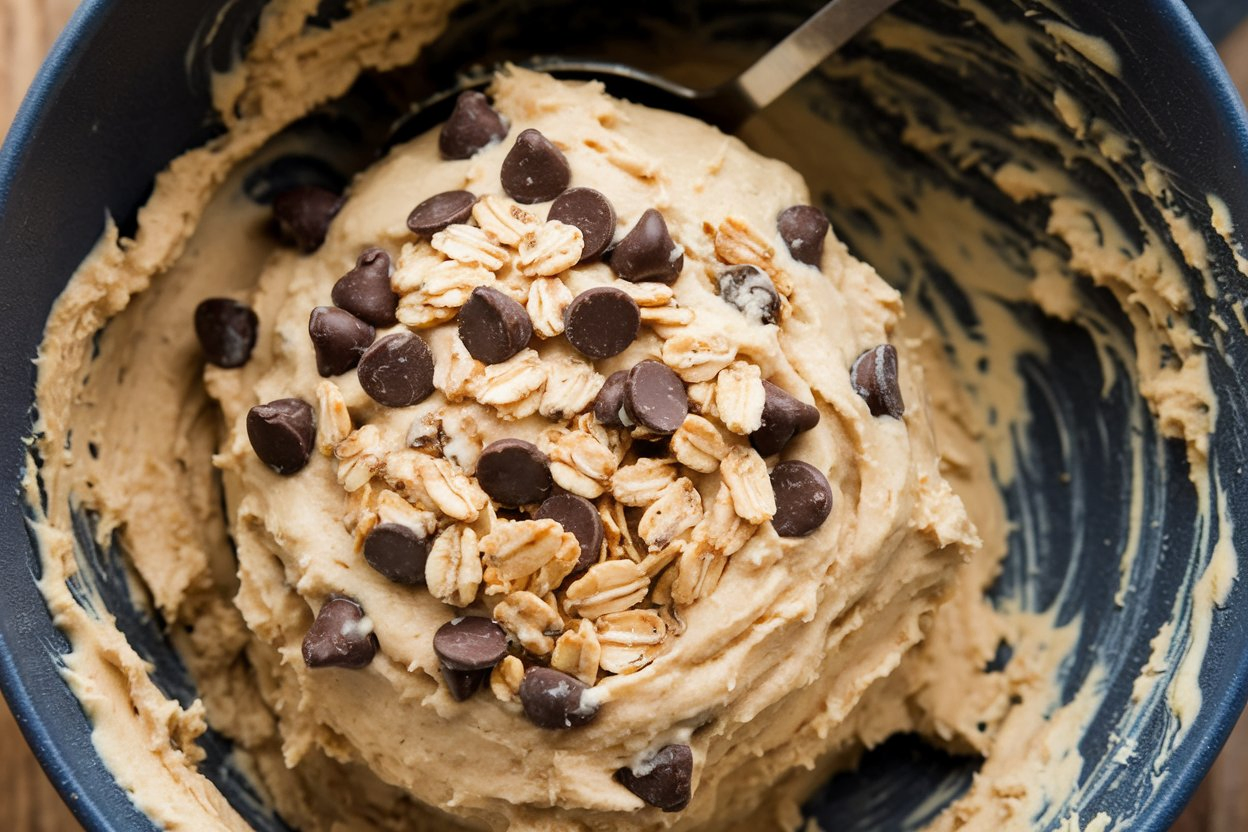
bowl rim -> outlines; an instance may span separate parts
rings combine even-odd
[[[0,206],[6,204],[15,180],[41,124],[55,105],[57,92],[71,79],[82,49],[107,21],[107,14],[118,0],[82,0],[51,48],[24,97],[0,149]],[[83,786],[85,773],[103,768],[101,759],[71,758],[56,744],[43,724],[35,695],[18,669],[5,633],[0,632],[0,689],[27,744],[67,807],[88,832],[111,832],[118,828],[99,800]],[[1177,819],[1214,763],[1248,701],[1248,656],[1240,660],[1230,684],[1199,724],[1199,739],[1190,755],[1176,764],[1154,793],[1152,812],[1134,822],[1138,832],[1163,832]],[[1223,127],[1234,137],[1244,168],[1248,171],[1248,112],[1217,51],[1183,0],[1145,0],[1175,39],[1175,47],[1193,62],[1205,88],[1199,92],[1207,96]],[[112,786],[129,800],[128,796],[114,780]]]

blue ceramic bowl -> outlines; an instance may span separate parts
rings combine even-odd
[[[1053,348],[1049,362],[1018,367],[1034,416],[1019,439],[1020,475],[1002,487],[1016,530],[994,597],[1083,622],[1079,643],[1062,673],[1065,695],[1077,690],[1095,665],[1105,671],[1104,697],[1078,746],[1084,761],[1078,789],[1047,818],[1105,811],[1135,831],[1163,830],[1172,822],[1211,764],[1248,696],[1248,597],[1241,581],[1214,615],[1209,650],[1198,680],[1205,699],[1196,722],[1178,734],[1163,700],[1132,704],[1129,693],[1159,625],[1173,615],[1185,629],[1194,582],[1209,559],[1212,540],[1198,535],[1197,501],[1181,447],[1158,436],[1127,373],[1105,393],[1092,342],[1083,331],[1019,308],[1017,322]],[[259,0],[183,0],[175,11],[162,0],[85,0],[31,89],[0,156],[0,326],[9,344],[0,372],[0,467],[15,482],[32,422],[32,359],[51,303],[101,233],[106,210],[128,229],[158,170],[220,129],[208,102],[208,73],[226,66],[254,29]],[[474,2],[459,10],[448,33],[409,71],[361,81],[345,100],[292,128],[314,134],[329,148],[383,143],[375,128],[390,124],[404,104],[447,85],[457,70],[475,61],[558,52],[568,43],[600,56],[642,42],[641,64],[725,50],[744,62],[810,11],[814,0],[761,4],[747,0],[641,1],[624,10],[546,0]],[[1206,194],[1219,194],[1235,218],[1248,219],[1248,122],[1213,48],[1180,0],[1104,0],[1066,4],[1069,23],[1105,38],[1123,62],[1116,79],[1093,85],[1077,60],[1051,67],[1081,101],[1171,171],[1181,207],[1208,230]],[[0,683],[27,739],[74,813],[90,831],[151,829],[99,761],[83,711],[58,674],[60,656],[70,646],[52,625],[35,583],[41,566],[27,535],[27,510],[14,491],[0,513]],[[827,829],[913,829],[964,789],[977,763],[944,756],[902,737],[868,754],[857,773],[836,778],[807,808]],[[1210,462],[1226,493],[1226,517],[1248,530],[1246,383],[1233,369],[1248,362],[1248,334],[1234,327],[1215,335],[1210,314],[1234,322],[1233,303],[1248,293],[1228,247],[1209,230],[1210,271],[1220,290],[1211,301],[1192,275],[1195,327],[1212,345],[1208,363],[1220,403]],[[859,130],[900,169],[913,170],[915,185],[940,179],[986,209],[1015,217],[1011,234],[1041,242],[1044,220],[1012,206],[964,172],[942,171],[903,147],[892,123],[833,72],[819,74],[795,93],[809,111]],[[923,95],[952,99],[966,123],[997,126],[1030,109],[1043,118],[1051,91],[1031,89],[1000,45],[987,47],[994,59],[981,77],[957,76],[935,50],[924,60],[895,59],[889,69],[921,81]],[[102,598],[167,693],[189,703],[195,686],[151,619],[132,604],[124,580],[101,580]],[[229,741],[209,732],[203,771],[259,830],[285,827],[261,808],[246,779],[229,764]],[[986,39],[950,2],[903,3],[895,12],[955,46]],[[840,234],[858,251],[872,252],[879,221],[844,201],[835,181],[813,181]],[[1120,580],[1115,556],[1133,521],[1126,506],[1133,463],[1143,485],[1145,517],[1124,606],[1112,603]],[[260,197],[271,177],[344,176],[367,159],[338,154],[324,167],[297,164],[256,174]],[[957,300],[957,281],[926,260],[919,240],[912,258],[884,276],[904,284],[924,269],[940,292]],[[989,0],[984,5],[1016,26],[1036,26],[1054,14],[1038,3]],[[1194,3],[1215,37],[1227,31],[1243,11],[1238,1]],[[85,526],[81,541],[90,567],[106,578],[120,574],[119,553],[95,550]],[[1134,764],[1117,765],[1112,753],[1125,730],[1136,740]],[[849,47],[837,67],[880,56],[868,40]],[[1109,181],[1089,176],[1086,185],[1111,205],[1123,198]],[[1101,290],[1087,290],[1085,300],[1123,327]],[[310,25],[330,26],[344,3],[326,2]],[[1129,425],[1142,417],[1137,462],[1131,462]],[[1161,772],[1144,764],[1165,752]],[[213,42],[201,40],[221,14]]]

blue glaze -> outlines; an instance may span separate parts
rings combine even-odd
[[[182,150],[198,145],[221,129],[208,102],[208,73],[229,63],[254,32],[258,0],[233,2],[213,44],[200,43],[222,0],[183,0],[176,15],[157,0],[86,0],[62,35],[16,120],[0,158],[0,251],[4,252],[2,323],[11,359],[0,364],[1,469],[15,476],[25,463],[20,439],[29,431],[33,368],[15,356],[33,357],[51,303],[102,232],[105,208],[127,229],[155,174]],[[1121,615],[1108,608],[1118,579],[1115,547],[1102,559],[1082,558],[1075,573],[1062,569],[1063,550],[1124,536],[1121,428],[1142,405],[1132,388],[1118,383],[1102,403],[1099,374],[1083,331],[1032,314],[1030,325],[1063,348],[1048,365],[1023,367],[1035,416],[1033,443],[1055,448],[1060,427],[1081,424],[1091,400],[1108,432],[1074,432],[1080,448],[1037,461],[1005,495],[1012,516],[1023,525],[1047,522],[1044,551],[1025,551],[1029,535],[1019,534],[994,595],[1025,598],[1032,609],[1057,604],[1065,618],[1082,611],[1089,620],[1067,673],[1072,690],[1093,659],[1115,654],[1123,673],[1112,679],[1102,713],[1082,742],[1088,793],[1079,799],[1095,810],[1138,810],[1133,830],[1165,830],[1194,790],[1236,720],[1248,690],[1248,588],[1237,582],[1226,609],[1218,613],[1201,685],[1207,699],[1200,719],[1169,762],[1170,776],[1148,794],[1097,778],[1115,708],[1121,708],[1155,631],[1189,570],[1194,505],[1180,447],[1156,439],[1146,418],[1142,446],[1156,450],[1146,516],[1162,518],[1171,538],[1155,541],[1158,580]],[[1248,129],[1238,97],[1192,16],[1175,0],[1108,0],[1064,5],[1081,27],[1113,37],[1124,62],[1122,106],[1116,117],[1178,178],[1198,217],[1204,193],[1218,193],[1241,222],[1248,217]],[[153,829],[131,805],[91,747],[88,720],[58,675],[66,639],[52,626],[35,584],[40,567],[31,547],[22,500],[15,495],[0,508],[0,660],[0,685],[36,754],[78,818],[89,831]],[[976,762],[946,759],[899,737],[871,754],[858,774],[840,776],[807,807],[831,829],[910,828],[940,806],[933,794],[953,799],[966,785]],[[163,625],[145,599],[133,599],[116,553],[94,547],[87,516],[77,534],[91,568],[86,578],[138,651],[154,663],[156,684],[185,704],[195,696],[192,682],[161,636]],[[1227,392],[1214,443],[1232,516],[1248,530],[1248,485],[1234,470],[1248,456],[1240,444],[1248,413],[1234,368],[1248,363],[1248,339],[1233,331],[1226,338],[1230,361],[1210,360],[1215,387]],[[496,4],[471,1],[458,13],[450,34],[405,79],[411,100],[441,87],[495,30]],[[789,27],[807,3],[794,3],[760,29],[747,2],[715,3],[734,11],[709,18],[692,3],[642,2],[627,11],[665,16],[686,29],[705,24],[719,40],[753,38]],[[529,1],[523,4],[532,29],[520,43],[485,41],[498,55],[557,51],[569,31],[583,44],[607,30],[595,15],[571,14],[558,3]],[[209,732],[203,770],[259,830],[283,829],[229,762],[229,742]],[[316,126],[355,124],[364,136],[375,122],[400,115],[399,103],[365,79],[344,104]],[[829,208],[849,242],[888,217],[836,216],[834,193]],[[1231,26],[1230,3],[1199,2],[1202,19],[1223,32]],[[1083,491],[1051,487],[1072,459],[1087,467]],[[1209,249],[1223,277],[1233,274],[1228,251],[1214,238]],[[328,1],[311,25],[328,26],[340,11]],[[922,800],[896,801],[897,784],[923,792]],[[1053,566],[1038,576],[1024,568],[1030,557]],[[1196,291],[1199,317],[1205,318],[1211,303]],[[1087,301],[1115,314],[1104,298],[1090,293]],[[945,291],[957,295],[956,280],[943,276]],[[1229,321],[1228,296],[1214,303]]]

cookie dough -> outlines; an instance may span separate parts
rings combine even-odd
[[[328,229],[288,205],[276,209],[293,247],[274,249],[264,212],[222,187],[177,262],[110,324],[82,399],[100,455],[83,501],[114,521],[200,686],[204,702],[150,727],[149,746],[165,741],[159,777],[129,766],[103,726],[97,741],[143,809],[170,822],[169,795],[212,787],[194,772],[194,738],[206,721],[233,739],[280,815],[300,829],[446,827],[451,821],[474,828],[721,828],[734,819],[775,816],[781,795],[799,796],[811,767],[822,774],[853,761],[864,736],[922,727],[898,709],[924,673],[904,670],[904,659],[940,622],[935,613],[968,580],[961,616],[980,619],[944,671],[972,685],[1001,628],[976,592],[1003,552],[1001,516],[982,451],[942,408],[957,404],[956,386],[921,341],[931,335],[903,320],[901,297],[827,232],[796,173],[697,121],[612,100],[596,84],[570,84],[516,68],[496,79],[490,94],[508,132],[449,160],[436,131],[397,149],[354,182],[341,204],[312,200]],[[216,795],[199,802],[203,815],[228,828],[241,823]],[[106,696],[108,674],[82,670],[84,700]],[[66,297],[116,264],[101,250]],[[163,699],[136,680],[127,695],[145,712]],[[157,343],[174,345],[153,368],[142,363]],[[93,381],[117,373],[126,395]],[[224,510],[215,500],[214,469],[224,482]]]
[[[609,99],[601,90],[514,69],[496,80],[491,98],[510,126],[508,136],[459,161],[440,158],[437,131],[398,149],[355,182],[315,255],[282,250],[269,259],[249,300],[262,324],[252,359],[243,369],[208,368],[204,379],[226,427],[214,464],[222,471],[241,584],[235,599],[287,767],[318,749],[479,828],[717,827],[749,810],[787,770],[836,746],[831,732],[919,640],[980,540],[962,502],[942,474],[924,375],[898,331],[899,296],[830,236],[816,268],[794,259],[777,230],[777,217],[810,199],[797,175],[703,124]],[[382,327],[355,371],[323,378],[306,328],[312,309],[347,303],[334,286],[358,279],[371,248],[392,261],[398,325]],[[306,442],[306,468],[266,464],[252,420],[258,405],[292,397],[316,411],[316,451]],[[546,219],[550,200],[570,185],[597,190],[614,209],[617,245],[608,262],[582,261],[584,233],[575,225]],[[798,407],[815,404],[817,423],[795,436],[769,464],[748,443],[769,404],[764,378]],[[556,488],[597,503],[606,546],[585,554],[566,526],[529,516]],[[336,634],[369,622],[333,669],[304,661],[310,633],[342,595],[359,604]],[[434,636],[463,617],[497,621],[513,649],[473,663]],[[366,557],[379,529],[407,528],[427,586],[409,586]],[[655,758],[681,747],[688,795],[662,796],[629,779],[664,771]],[[743,266],[777,309],[769,325],[719,279]],[[622,427],[605,427],[589,412],[607,377],[624,372]],[[565,323],[605,332],[631,308],[641,323],[605,350],[562,332]],[[526,664],[552,665],[587,686],[572,701],[552,703],[549,680]],[[430,224],[429,200],[462,191],[476,203]],[[605,305],[575,314],[578,303],[601,296]],[[299,822],[329,829],[326,817]]]

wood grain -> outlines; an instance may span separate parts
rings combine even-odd
[[[0,0],[0,91],[0,132],[5,132],[44,55],[74,9],[75,0]],[[68,832],[79,828],[26,746],[7,707],[0,703],[0,794],[0,829],[4,832]],[[1244,772],[1248,770],[1248,718],[1243,718],[1191,803],[1170,832],[1243,832],[1248,829],[1248,791],[1244,782]],[[1248,93],[1248,24],[1231,35],[1222,46],[1223,57],[1242,91]]]

